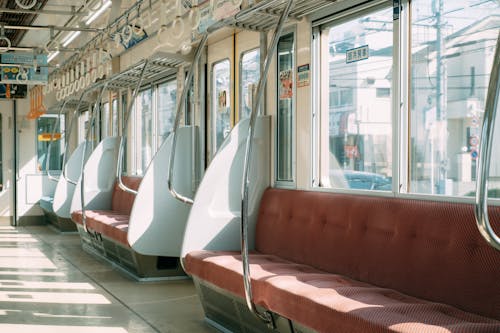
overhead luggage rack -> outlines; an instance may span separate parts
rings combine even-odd
[[[143,84],[154,82],[164,77],[171,75],[175,75],[179,66],[187,62],[189,59],[176,54],[160,53],[156,53],[150,57],[144,75]],[[107,89],[125,89],[135,87],[140,79],[142,70],[146,63],[144,59],[131,66],[127,69],[104,80],[98,82],[90,87],[91,90],[102,88],[103,85],[107,85]]]
[[[224,26],[231,26],[248,30],[265,31],[272,29],[278,22],[280,14],[283,10],[287,2],[284,0],[272,0],[268,1],[262,1],[241,11],[232,17],[226,19],[216,23],[208,29],[212,31]],[[312,13],[323,9],[338,1],[334,0],[314,0],[310,1],[306,0],[295,1],[288,18],[290,20],[299,20]]]
[[[83,99],[81,103],[79,103],[79,98],[72,98],[72,99],[66,102],[65,109],[66,111],[70,111],[73,110],[78,107],[79,111],[84,111],[88,108],[89,102],[84,100]],[[64,104],[64,100],[59,102],[49,107],[47,111],[48,114],[54,114],[58,112]]]

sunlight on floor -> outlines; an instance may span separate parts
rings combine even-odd
[[[0,288],[5,289],[16,289],[20,288],[35,289],[54,289],[77,290],[93,290],[95,289],[91,284],[87,283],[82,283],[60,282],[34,282],[30,281],[10,280],[0,280]]]
[[[128,333],[126,330],[120,327],[102,327],[80,326],[66,326],[44,325],[36,325],[14,324],[0,324],[0,332],[11,333],[25,333],[29,332],[44,333]]]
[[[71,304],[112,304],[105,297],[99,294],[87,293],[68,293],[63,291],[59,292],[24,292],[14,291],[10,292],[0,291],[0,302],[21,302],[44,303]]]

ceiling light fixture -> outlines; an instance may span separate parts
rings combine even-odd
[[[56,56],[60,54],[60,51],[57,51],[50,53],[47,59],[47,62],[51,62]]]
[[[73,31],[75,32],[71,32],[63,42],[62,45],[64,47],[66,47],[80,35],[82,33],[79,31]]]
[[[109,0],[104,3],[103,4],[101,8],[95,12],[89,17],[85,23],[88,25],[92,23],[94,21],[101,15],[102,15],[105,10],[109,7],[110,7],[112,3],[111,0]]]

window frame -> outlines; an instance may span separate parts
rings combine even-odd
[[[211,152],[210,160],[216,155],[220,147],[217,147],[216,124],[216,118],[217,111],[215,107],[218,97],[214,96],[216,89],[214,82],[215,82],[215,66],[226,61],[229,63],[229,80],[231,83],[231,59],[227,56],[216,61],[211,64],[210,77],[210,96],[211,100],[210,107],[210,123],[211,131],[210,129]],[[232,86],[230,83],[229,88],[229,92],[226,97],[230,100],[229,106],[230,120],[229,122],[231,131],[232,127],[231,121],[232,103],[235,103],[232,99]]]
[[[297,25],[296,24],[285,27],[280,35],[280,39],[283,37],[291,34],[293,37],[293,48],[292,77],[293,81],[292,86],[292,117],[291,121],[292,125],[291,150],[292,154],[291,159],[291,171],[292,181],[278,180],[278,130],[279,97],[279,86],[280,82],[279,77],[279,63],[278,46],[276,49],[276,62],[275,73],[276,83],[275,87],[276,95],[274,96],[276,103],[276,115],[273,119],[273,127],[276,131],[273,137],[274,145],[274,169],[273,171],[274,187],[288,189],[297,189],[297,182],[296,139],[297,126],[296,121],[297,117],[296,112],[296,104],[297,89],[296,85],[297,57]]]
[[[242,120],[242,112],[244,104],[243,91],[244,87],[243,86],[242,74],[244,69],[243,66],[243,60],[244,56],[252,52],[253,52],[257,51],[259,56],[259,78],[260,80],[261,70],[261,50],[260,46],[254,48],[248,49],[240,53],[239,58],[239,66],[238,70],[239,78],[238,97],[239,95],[238,101],[239,99],[238,112],[238,121]],[[263,112],[263,110],[259,110],[259,113]],[[253,99],[252,102],[253,104]]]
[[[312,132],[311,148],[313,165],[310,176],[311,182],[310,189],[316,191],[360,195],[422,200],[430,200],[440,202],[449,202],[473,204],[475,199],[471,197],[451,195],[409,192],[410,172],[410,147],[411,107],[412,93],[410,88],[412,72],[411,61],[411,40],[412,28],[411,16],[412,8],[410,0],[395,1],[400,7],[398,19],[393,20],[393,62],[394,73],[392,87],[393,119],[393,187],[391,191],[385,191],[333,188],[320,187],[320,165],[319,132],[321,117],[321,110],[318,102],[321,85],[320,70],[321,46],[320,42],[321,30],[329,26],[340,24],[355,17],[371,12],[393,2],[380,0],[364,4],[355,4],[349,8],[340,10],[329,15],[320,17],[316,16],[317,20],[312,22],[311,54],[312,70],[312,110],[311,114]],[[500,206],[500,198],[489,198],[489,203],[496,206]]]

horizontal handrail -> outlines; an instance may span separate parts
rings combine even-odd
[[[479,156],[477,163],[476,191],[475,202],[475,216],[477,225],[480,232],[484,239],[493,247],[500,251],[500,238],[493,229],[490,222],[488,212],[488,182],[489,172],[493,142],[495,120],[499,102],[500,86],[499,82],[500,72],[500,33],[499,31],[496,47],[486,100],[485,111],[482,127],[480,143]]]
[[[204,48],[208,39],[208,34],[204,34],[196,49],[194,57],[185,80],[181,96],[178,101],[176,114],[174,123],[173,132],[172,146],[169,159],[168,184],[168,189],[172,196],[182,202],[192,205],[194,200],[177,192],[174,187],[173,182],[174,167],[175,161],[177,137],[178,137],[178,129],[180,124],[181,116],[183,111],[194,74],[194,70],[200,59]]]
[[[263,71],[260,76],[256,91],[249,124],[246,142],[246,147],[243,168],[243,180],[241,192],[242,196],[241,203],[241,252],[243,267],[243,274],[245,298],[248,309],[261,320],[269,325],[273,324],[272,317],[269,312],[260,312],[256,307],[253,301],[250,270],[248,254],[248,226],[249,214],[248,210],[250,177],[250,161],[252,154],[254,132],[254,128],[258,111],[262,101],[267,80],[267,78],[271,62],[275,54],[279,39],[285,22],[291,9],[294,0],[288,0],[288,1],[280,17],[274,32],[272,41],[266,54]]]
[[[125,185],[122,180],[122,168],[123,162],[124,146],[127,136],[127,131],[131,113],[135,100],[136,99],[146,71],[149,61],[150,60],[146,59],[141,72],[140,77],[134,90],[133,94],[132,99],[129,103],[128,108],[122,130],[120,141],[118,156],[118,160],[117,164],[116,175],[119,187],[123,190],[129,193],[136,195],[139,192]]]

